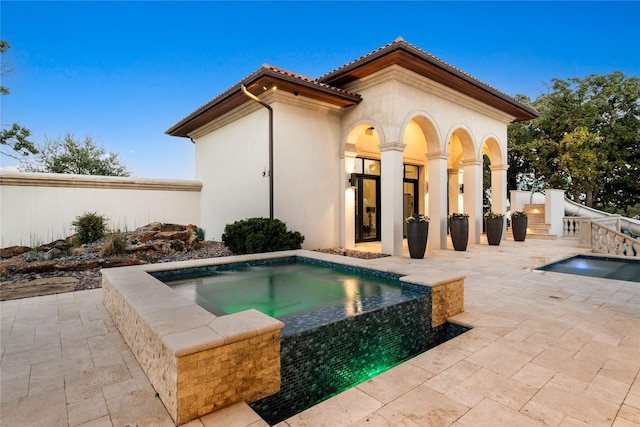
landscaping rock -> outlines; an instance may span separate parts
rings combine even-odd
[[[11,246],[9,247],[0,249],[0,258],[11,258],[18,255],[28,252],[32,249],[31,248],[27,246]]]
[[[86,260],[66,260],[59,262],[54,265],[54,269],[60,271],[81,271],[98,268],[101,266],[101,260],[97,259],[88,259]]]
[[[103,268],[122,267],[127,266],[138,265],[142,263],[140,260],[135,257],[124,255],[120,255],[114,256],[105,259],[102,265]]]
[[[0,290],[0,301],[54,294],[74,291],[78,283],[78,279],[71,277],[48,277],[46,278],[39,278],[32,280],[18,280],[11,282],[2,283]]]
[[[14,274],[37,273],[41,273],[53,271],[56,261],[51,260],[49,261],[38,261],[28,262],[20,264],[16,264],[16,267],[13,271]]]

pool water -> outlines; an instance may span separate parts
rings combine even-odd
[[[362,303],[363,299],[388,293],[400,293],[401,289],[397,280],[371,276],[366,276],[303,263],[290,263],[265,266],[242,266],[233,270],[215,271],[206,276],[164,281],[174,290],[216,315],[232,314],[250,309],[256,309],[270,316],[278,318],[307,312],[325,307],[341,305],[346,313],[356,314],[362,311]]]
[[[585,276],[621,280],[636,282],[640,282],[640,259],[627,259],[587,256],[578,255],[574,257],[538,268],[537,270],[541,270]]]

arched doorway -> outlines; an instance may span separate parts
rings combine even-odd
[[[482,160],[471,133],[464,125],[457,125],[451,133],[447,143],[447,148],[449,155],[447,167],[448,177],[448,210],[449,214],[457,212],[469,214],[469,241],[473,243],[479,243],[482,230],[483,217],[482,210]]]

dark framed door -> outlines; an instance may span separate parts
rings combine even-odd
[[[403,209],[404,219],[414,214],[418,213],[418,179],[404,179],[403,186]],[[407,234],[407,225],[405,220],[404,225],[404,238]]]
[[[380,241],[381,237],[380,230],[381,217],[380,202],[380,177],[375,175],[357,175],[356,182],[356,200],[355,219],[356,223],[355,232],[355,239],[356,243],[361,242]]]

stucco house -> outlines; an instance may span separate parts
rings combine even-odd
[[[414,212],[430,215],[429,246],[435,248],[447,248],[447,215],[452,212],[470,213],[470,243],[479,243],[482,230],[483,154],[487,154],[491,162],[492,211],[506,212],[507,125],[512,122],[529,120],[538,116],[537,111],[399,38],[390,43],[318,78],[310,78],[266,64],[165,131],[170,135],[188,138],[195,144],[196,178],[203,183],[201,194],[201,223],[209,238],[219,239],[226,224],[250,217],[274,217],[286,222],[288,227],[305,234],[304,248],[353,247],[360,242],[381,241],[383,254],[401,255],[405,230],[404,219]]]

